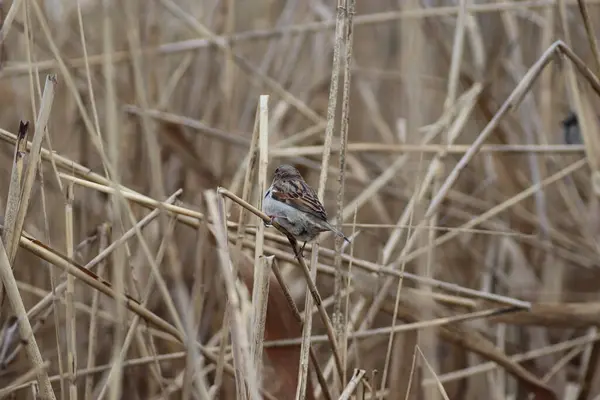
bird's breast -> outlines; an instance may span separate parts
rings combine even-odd
[[[264,213],[270,216],[283,217],[287,219],[291,222],[298,222],[308,218],[307,214],[287,204],[282,202],[275,199],[271,196],[266,196],[263,201],[262,208]]]

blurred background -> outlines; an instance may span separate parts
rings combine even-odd
[[[593,49],[600,19],[599,1],[584,1],[591,25],[587,31],[579,1],[359,0],[354,13],[349,74],[343,74],[348,46],[342,46],[332,151],[323,201],[331,219],[342,217],[345,235],[360,230],[339,267],[334,267],[334,239],[323,235],[317,286],[329,316],[348,333],[338,344],[343,353],[345,375],[341,381],[336,376],[325,327],[316,312],[312,322],[313,350],[332,397],[337,398],[356,368],[365,372],[355,398],[417,399],[523,399],[528,398],[593,399],[600,394],[598,332],[599,315],[598,205],[593,178],[598,167],[597,117],[598,95],[581,73],[584,64],[593,75],[600,70]],[[269,95],[269,161],[267,181],[278,164],[293,163],[316,191],[319,182],[332,74],[337,1],[303,0],[3,0],[1,5],[0,128],[16,135],[20,120],[28,121],[31,141],[47,74],[56,74],[58,81],[43,146],[68,160],[55,166],[45,158],[32,192],[24,230],[61,254],[67,254],[65,212],[68,175],[88,179],[74,163],[153,199],[164,200],[179,189],[178,206],[208,214],[205,193],[221,186],[241,196],[260,95]],[[224,280],[213,231],[199,218],[195,224],[174,223],[168,212],[141,230],[173,303],[154,289],[145,304],[150,311],[173,324],[171,304],[204,349],[232,365]],[[189,373],[190,359],[185,347],[142,320],[126,353],[118,397],[135,399],[208,398]],[[119,334],[114,301],[75,280],[77,371],[74,384],[80,398],[105,398],[108,374]],[[76,183],[73,204],[74,260],[83,266],[133,226],[127,210],[104,191]],[[301,329],[284,299],[271,294],[267,319],[262,387],[277,399],[295,398]],[[61,294],[30,318],[57,397],[68,398],[67,359],[65,297]],[[152,275],[144,248],[136,236],[93,270],[114,284],[120,270],[127,293],[140,300]],[[28,311],[65,279],[62,271],[21,248],[14,266],[21,296]],[[4,303],[0,386],[7,386],[33,367],[14,335],[14,313]],[[303,313],[306,281],[288,245],[268,227],[264,253],[276,255],[276,262],[298,308]],[[210,398],[238,399],[239,383],[203,352],[202,377]],[[247,216],[243,261],[239,261],[242,314],[247,316],[258,218]],[[348,76],[350,80],[348,141],[343,196],[338,203],[343,83]],[[5,208],[15,151],[8,133],[0,136],[0,204]],[[528,71],[558,39],[582,61],[579,70],[561,50],[549,55],[543,72],[529,77]],[[478,318],[474,313],[513,304],[518,300],[532,302],[532,311]],[[416,279],[397,280],[394,269],[460,286],[458,290]],[[34,399],[31,376],[11,392],[15,399]],[[449,188],[442,185],[470,148],[475,150]],[[309,398],[325,398],[311,363]],[[131,213],[137,222],[153,209],[130,201]],[[237,223],[240,207],[227,201],[228,220]],[[257,206],[262,195],[254,182],[248,200]],[[521,95],[511,100],[507,114],[498,113],[517,86]],[[441,188],[445,191],[433,213],[426,212]],[[108,158],[116,174],[109,176],[99,148]],[[389,328],[422,321],[390,336]],[[470,147],[483,131],[487,136],[481,148]],[[344,285],[335,284],[336,269],[344,278]],[[270,340],[297,339],[277,346]],[[466,321],[441,321],[466,315]]]

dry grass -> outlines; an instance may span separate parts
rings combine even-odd
[[[0,39],[0,156],[3,220],[0,272],[1,279],[0,398],[89,399],[259,399],[525,399],[594,399],[600,394],[600,299],[599,295],[600,151],[598,108],[600,96],[599,0],[454,1],[433,1],[165,0],[15,0],[2,2]],[[301,255],[297,243],[262,223],[269,219],[259,211],[262,196],[276,165],[293,162],[323,199],[331,220],[353,240],[347,245],[325,233]],[[578,112],[581,143],[567,145],[560,124],[570,110]]]

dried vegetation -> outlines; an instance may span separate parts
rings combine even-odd
[[[0,398],[119,399],[213,398],[230,399],[504,399],[592,399],[600,393],[599,299],[600,147],[598,110],[600,59],[596,37],[600,12],[597,0],[458,1],[250,0],[15,0],[2,2],[0,89],[0,201],[4,215],[0,259],[3,298],[0,343]],[[264,224],[259,202],[275,167],[282,162],[295,164],[323,199],[331,219],[354,239],[349,246],[325,234],[301,256],[295,244]],[[576,110],[580,132],[564,135],[560,121]]]

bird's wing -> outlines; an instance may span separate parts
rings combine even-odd
[[[314,191],[306,182],[299,180],[285,180],[273,185],[271,194],[274,199],[284,203],[299,210],[310,214],[327,222],[327,215],[323,205]]]

